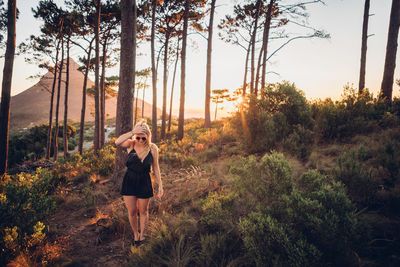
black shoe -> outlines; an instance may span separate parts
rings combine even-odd
[[[141,241],[139,240],[134,240],[134,246],[137,247],[141,245]]]

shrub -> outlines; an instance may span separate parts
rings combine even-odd
[[[299,159],[303,161],[306,162],[311,154],[313,146],[313,140],[312,131],[307,129],[300,125],[298,125],[290,135],[285,139],[283,143],[286,150],[290,152],[294,155]]]
[[[361,146],[358,150],[352,150],[346,153],[338,159],[338,167],[333,170],[334,175],[336,179],[346,185],[349,194],[352,199],[357,202],[367,204],[374,200],[378,187],[381,182],[376,179],[376,170],[370,167],[361,160],[359,160],[365,158],[365,148]]]
[[[0,215],[1,219],[0,228],[0,249],[3,255],[0,261],[1,265],[5,264],[20,252],[33,247],[41,243],[45,237],[43,231],[45,227],[40,221],[54,210],[55,206],[55,202],[50,195],[54,190],[58,182],[51,172],[45,169],[38,168],[35,173],[31,174],[23,173],[11,176],[4,176],[0,184]]]
[[[294,84],[283,82],[284,83],[271,84],[261,90],[259,98],[252,96],[244,102],[243,106],[239,111],[235,113],[231,121],[231,128],[236,131],[236,139],[241,142],[245,150],[250,153],[259,152],[264,152],[275,148],[278,143],[294,131],[300,125],[307,129],[312,128],[312,122],[311,111],[303,92],[297,89]]]
[[[257,266],[267,261],[267,265],[278,266],[306,266],[334,264],[348,264],[347,256],[352,247],[352,243],[356,238],[356,229],[359,222],[354,213],[355,207],[347,196],[343,185],[316,171],[310,171],[303,174],[295,183],[292,178],[291,169],[282,154],[274,153],[263,156],[259,164],[254,156],[243,158],[233,163],[230,167],[230,172],[236,175],[235,188],[239,195],[238,202],[242,207],[243,213],[238,226],[243,235],[243,240],[250,258],[254,258]]]

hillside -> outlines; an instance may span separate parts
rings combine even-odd
[[[38,83],[26,90],[11,98],[11,104],[10,127],[11,131],[43,123],[48,123],[51,93],[51,88],[53,81],[53,74],[49,72],[42,77]],[[82,72],[78,71],[79,65],[72,59],[70,59],[70,77],[68,103],[68,119],[75,121],[80,121],[82,101],[82,89],[84,76]],[[94,100],[93,96],[87,95],[86,101],[86,106],[85,121],[94,121]],[[112,118],[116,116],[116,108],[117,98],[114,97],[106,99],[106,118]],[[65,78],[65,73],[62,81],[60,100],[60,120],[62,120],[64,112]],[[144,117],[151,117],[151,104],[144,102]],[[89,78],[87,86],[89,88],[95,84]],[[141,109],[142,101],[140,98],[137,106]],[[56,106],[56,93],[54,99],[54,111]],[[158,114],[161,114],[161,110],[158,108]]]

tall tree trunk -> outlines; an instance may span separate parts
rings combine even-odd
[[[259,14],[260,12],[261,0],[258,0],[256,4],[256,15],[254,25],[255,23],[254,28],[251,39],[251,76],[250,89],[250,93],[252,94],[254,93],[254,89],[255,71],[254,63],[255,57],[255,47],[256,39],[258,24]]]
[[[256,97],[258,94],[258,90],[260,74],[261,63],[264,50],[264,44],[265,46],[264,39],[263,37],[263,43],[261,49],[260,48],[258,59],[256,71],[255,86],[254,93]],[[264,35],[265,37],[265,32],[266,30],[264,27]]]
[[[182,139],[184,135],[184,116],[185,94],[185,82],[186,60],[186,53],[187,39],[188,23],[190,0],[186,0],[185,5],[184,17],[183,34],[181,56],[181,80],[180,101],[179,116],[178,127],[178,131],[177,135],[178,141]]]
[[[218,100],[219,100],[217,96],[216,103],[215,112],[215,116],[214,120],[216,120],[217,116],[217,112]]]
[[[61,38],[61,58],[59,74],[58,83],[57,93],[56,110],[55,127],[53,139],[54,154],[53,157],[54,161],[57,161],[58,157],[58,143],[59,123],[59,106],[61,90],[62,76],[63,67],[64,63],[64,43],[62,35]]]
[[[83,146],[84,128],[85,122],[86,102],[86,90],[87,84],[88,74],[90,70],[90,63],[92,48],[92,44],[94,40],[95,39],[92,39],[89,45],[89,49],[87,55],[88,57],[86,63],[86,70],[85,70],[83,86],[82,93],[82,100],[81,115],[80,128],[79,145],[78,147],[79,153],[81,156],[83,151]]]
[[[94,31],[95,37],[95,78],[94,85],[95,115],[95,119],[94,142],[94,148],[96,155],[100,147],[100,107],[99,72],[100,64],[99,59],[100,49],[99,44],[100,40],[99,39],[100,15],[101,5],[101,0],[96,0],[96,14]]]
[[[246,95],[247,83],[248,64],[248,62],[251,46],[251,42],[249,42],[249,44],[246,55],[245,66],[244,76],[243,85],[243,96]]]
[[[208,36],[207,59],[206,72],[206,85],[205,106],[205,122],[204,127],[206,128],[210,128],[211,126],[210,111],[210,101],[211,79],[211,64],[212,46],[213,24],[214,19],[215,7],[216,0],[212,0],[211,3],[210,19],[209,23]]]
[[[368,35],[368,22],[369,18],[370,0],[365,0],[364,14],[363,21],[362,35],[361,56],[360,72],[359,83],[359,93],[360,95],[365,87],[365,83],[366,63],[367,43]]]
[[[261,87],[265,87],[266,73],[267,54],[268,48],[269,38],[269,34],[271,22],[273,6],[275,2],[275,0],[270,0],[266,16],[266,18],[264,26],[266,30],[265,33],[265,37],[264,35],[263,39],[265,43],[264,46],[263,57],[262,66],[262,70]]]
[[[102,66],[100,82],[100,133],[100,147],[103,147],[105,143],[105,85],[106,63],[107,43],[107,39],[106,37],[103,43],[103,48],[102,55],[103,53],[102,62]]]
[[[134,124],[135,126],[137,121],[138,105],[138,99],[139,91],[137,87],[136,90],[136,99],[134,99],[135,105],[135,115],[134,120]]]
[[[173,98],[173,94],[175,82],[176,73],[178,60],[179,60],[179,36],[178,39],[176,55],[176,59],[174,69],[173,78],[171,88],[170,108],[169,116],[168,131],[169,132],[170,132],[171,126],[172,114]]]
[[[136,52],[137,42],[136,38],[137,28],[137,9],[136,2],[135,0],[131,0],[131,5],[133,5],[133,11],[132,18],[133,16],[132,33],[132,40],[133,44],[132,49],[132,60],[131,58],[133,68],[132,83],[132,96],[134,99],[134,95],[136,88]],[[133,111],[133,106],[132,109]]]
[[[144,116],[144,105],[145,93],[146,89],[144,86],[143,91],[142,106],[142,112],[141,116],[142,115],[141,117],[143,120]],[[147,79],[146,77],[145,84],[146,86],[146,81]]]
[[[12,77],[16,42],[16,0],[8,0],[7,25],[7,42],[3,72],[2,91],[1,103],[0,126],[1,126],[0,133],[0,175],[4,174],[7,170],[8,150],[9,125],[10,111],[10,97],[12,81]]]
[[[155,33],[156,15],[155,17],[156,12],[157,0],[153,0],[152,3],[152,15],[151,36],[151,59],[152,81],[153,94],[152,109],[152,141],[155,142],[157,141],[157,84],[156,86],[157,80],[157,72],[155,64]]]
[[[165,139],[166,125],[166,119],[167,99],[167,82],[168,76],[167,78],[168,54],[169,42],[170,36],[168,28],[166,34],[165,38],[164,55],[163,84],[163,95],[162,114],[161,134],[161,139]]]
[[[135,22],[134,19],[134,12],[137,8],[132,8],[132,6],[136,7],[136,0],[121,0],[121,43],[120,66],[120,70],[119,74],[120,78],[117,102],[116,127],[116,136],[120,136],[122,134],[127,132],[132,129],[133,115],[133,91],[132,93],[133,81],[132,76],[135,76],[134,63],[135,57],[133,48],[135,35],[135,30],[132,29]],[[126,160],[126,155],[122,148],[118,147],[116,152],[115,171],[114,176],[116,185],[120,182],[121,177],[120,172],[124,168]]]
[[[383,79],[381,87],[381,98],[385,100],[386,105],[391,103],[395,69],[397,49],[398,43],[397,44],[400,22],[400,0],[392,0],[392,4],[390,18],[387,44],[385,61]]]
[[[69,85],[70,57],[69,59],[70,53],[70,41],[68,37],[67,44],[67,52],[66,71],[65,94],[64,97],[64,117],[63,136],[63,144],[64,150],[63,148],[64,154],[65,159],[69,156],[68,149],[68,134],[67,136],[68,130],[67,120],[68,116],[68,97]]]
[[[47,137],[46,152],[46,159],[48,160],[50,159],[52,135],[52,125],[54,100],[54,96],[56,83],[57,79],[58,63],[58,58],[60,41],[59,39],[57,45],[56,50],[56,54],[54,70],[54,74],[52,86],[50,103],[49,120]]]

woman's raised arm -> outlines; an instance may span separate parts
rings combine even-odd
[[[115,141],[116,146],[118,146],[124,148],[128,148],[131,144],[132,140],[129,139],[134,135],[132,131],[130,131],[128,132],[123,134],[118,137]]]

